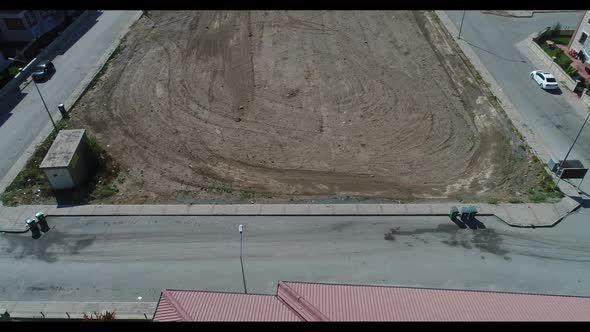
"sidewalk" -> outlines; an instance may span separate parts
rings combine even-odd
[[[32,318],[41,319],[45,318],[52,319],[82,318],[84,313],[89,315],[95,313],[101,313],[105,311],[115,312],[115,319],[128,319],[151,320],[155,311],[157,304],[156,302],[67,302],[45,301],[20,301],[16,302],[12,301],[0,301],[0,314],[9,311],[11,318]]]
[[[85,77],[72,92],[68,98],[62,103],[68,111],[81,96],[84,91],[98,72],[103,68],[107,61],[129,29],[142,15],[142,11],[138,11],[135,15],[131,17],[126,27],[121,32],[118,37],[110,46],[105,53],[95,65],[91,69]],[[0,179],[0,193],[4,191],[6,187],[12,183],[12,182],[24,167],[36,149],[38,145],[42,143],[52,131],[54,126],[49,121],[44,128],[39,133],[26,150],[22,154],[20,158],[15,162],[3,178]],[[55,122],[61,120],[61,113],[57,112],[52,115]],[[54,51],[60,47],[59,42],[55,41],[56,45],[50,50]],[[0,201],[0,206],[3,204]]]
[[[569,197],[565,197],[559,203],[551,204],[546,203],[536,204],[529,203],[523,204],[469,204],[447,203],[419,204],[250,204],[216,205],[209,204],[195,205],[88,205],[69,207],[62,207],[50,205],[7,207],[0,207],[0,230],[22,230],[26,229],[24,221],[40,211],[49,216],[140,216],[144,215],[183,216],[346,216],[354,215],[369,216],[448,216],[451,206],[464,207],[473,205],[478,208],[478,214],[487,216],[494,215],[507,224],[516,227],[552,227],[570,213],[578,209],[580,205],[577,201]]]

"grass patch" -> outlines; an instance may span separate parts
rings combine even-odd
[[[561,36],[559,37],[555,37],[550,40],[554,41],[556,44],[567,45],[568,45],[572,37],[573,36]]]
[[[35,151],[24,167],[0,197],[4,205],[9,206],[15,206],[19,201],[32,202],[35,196],[45,196],[50,193],[50,189],[49,183],[43,171],[39,169],[40,164],[47,153],[59,130],[66,128],[66,124],[63,119],[56,123],[57,130],[54,129],[50,134],[35,150]]]
[[[114,195],[119,191],[114,184],[102,184],[102,183],[96,185],[93,195],[93,197],[100,199],[102,199],[110,197]]]
[[[492,197],[488,199],[488,204],[498,205],[496,204],[498,204],[500,200],[499,199],[495,197]]]
[[[6,191],[0,195],[0,199],[6,207],[7,206],[15,206],[17,203],[16,193],[11,191],[12,192],[8,192]]]
[[[257,192],[250,190],[241,190],[240,193],[240,200],[248,200],[258,198],[265,198],[269,199],[272,198],[272,194],[265,192]]]
[[[62,119],[56,125],[58,131],[54,129],[48,137],[37,147],[25,166],[0,197],[5,206],[15,206],[19,204],[35,204],[48,198],[55,197],[59,203],[79,204],[86,203],[92,198],[105,198],[114,195],[118,190],[113,184],[119,172],[119,168],[105,150],[100,147],[94,138],[87,133],[88,161],[89,168],[87,182],[82,184],[78,189],[63,191],[53,191],[44,173],[39,167],[60,130],[68,128],[66,119]]]
[[[551,47],[544,43],[539,46],[551,57],[555,57],[555,61],[563,70],[567,72],[570,66],[573,61],[566,55],[564,51],[559,48],[555,46]]]
[[[201,190],[208,193],[215,193],[219,194],[222,193],[231,194],[233,191],[232,187],[228,185],[224,184],[223,185],[217,186],[200,186],[200,190]]]
[[[560,199],[564,196],[556,185],[552,178],[550,174],[548,174],[542,162],[535,155],[531,153],[531,158],[534,164],[536,173],[537,187],[529,191],[528,196],[529,200],[534,203],[548,202]]]

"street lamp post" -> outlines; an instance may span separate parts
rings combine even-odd
[[[576,136],[570,148],[566,154],[563,160],[559,165],[558,172],[562,172],[561,171],[569,155],[578,139],[585,125],[590,117],[590,113],[589,113]],[[559,175],[556,186],[558,185],[561,179],[561,174]],[[579,185],[578,188],[579,190]]]
[[[33,81],[34,85],[41,99],[45,109],[52,123],[55,130],[57,131],[57,128],[55,123],[45,102],[43,97],[34,79]]]
[[[241,224],[239,225],[240,241],[240,259],[242,276],[244,289],[245,294],[247,294],[247,291],[245,277],[243,264],[242,253],[242,247],[243,225]]]
[[[461,39],[461,35],[463,23],[466,12],[464,9],[463,13],[460,26],[458,37],[458,39]]]

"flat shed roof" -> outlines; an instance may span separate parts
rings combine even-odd
[[[71,130],[61,130],[57,136],[43,160],[40,166],[41,169],[54,168],[63,168],[68,167],[85,133],[85,129],[73,129]]]

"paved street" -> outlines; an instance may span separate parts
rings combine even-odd
[[[574,109],[566,100],[566,94],[572,94],[564,88],[562,96],[541,90],[529,77],[531,71],[538,69],[528,62],[514,45],[531,35],[559,21],[563,27],[569,26],[574,30],[580,17],[580,13],[575,12],[553,13],[537,13],[531,18],[516,18],[482,14],[478,11],[468,11],[465,16],[461,38],[468,43],[523,117],[528,127],[534,130],[545,146],[555,157],[563,158],[573,141],[584,119],[585,114]],[[586,166],[590,166],[590,127],[586,127],[568,159],[581,159]],[[459,28],[463,11],[445,11],[454,24]],[[581,186],[586,192],[590,192],[590,183],[586,182]]]
[[[444,217],[145,217],[52,217],[49,221],[55,228],[38,240],[31,239],[30,235],[0,235],[0,298],[4,301],[83,301],[154,302],[163,288],[200,289],[241,292],[242,286],[239,258],[239,223],[245,224],[244,261],[248,291],[252,293],[274,293],[277,279],[372,284],[391,284],[411,286],[516,291],[561,294],[590,295],[590,248],[586,245],[590,227],[579,214],[551,229],[520,229],[508,227],[492,218],[480,218],[486,229],[460,229]]]
[[[82,22],[78,28],[63,41],[63,46],[57,49],[55,56],[48,57],[55,63],[56,73],[51,79],[38,85],[51,112],[58,113],[57,105],[64,102],[97,63],[116,39],[135,13],[134,11],[97,11],[90,14],[86,21]],[[50,122],[41,100],[33,84],[29,84],[21,93],[5,97],[0,103],[0,168],[0,179],[4,177],[8,171],[32,142],[39,132]]]

